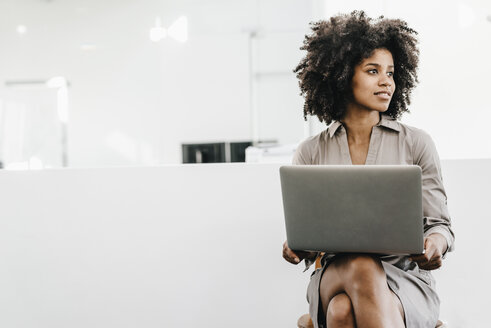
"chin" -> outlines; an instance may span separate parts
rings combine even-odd
[[[376,111],[380,113],[384,113],[385,112],[389,109],[389,105],[388,104],[384,104],[378,103],[373,104],[365,103],[367,104],[362,104],[362,107],[369,111]]]
[[[368,107],[366,108],[370,111],[378,111],[376,112],[383,113],[385,112],[389,109],[388,108],[372,107]]]
[[[384,107],[380,108],[382,107],[375,108],[373,109],[381,113],[383,113],[387,111],[388,110],[388,106],[386,107]]]

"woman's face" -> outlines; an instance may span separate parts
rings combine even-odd
[[[374,50],[371,56],[365,59],[355,67],[354,74],[351,85],[353,94],[353,100],[352,105],[373,111],[384,112],[388,109],[391,99],[395,89],[395,85],[393,77],[394,73],[394,64],[392,54],[386,49],[381,48]]]

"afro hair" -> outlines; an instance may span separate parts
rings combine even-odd
[[[308,51],[306,55],[294,70],[299,81],[301,95],[305,98],[304,111],[304,119],[309,115],[316,116],[328,125],[334,120],[341,120],[352,97],[351,83],[354,73],[354,67],[370,56],[374,50],[384,48],[391,52],[394,60],[394,80],[396,88],[386,114],[397,120],[408,108],[411,93],[417,82],[417,70],[419,58],[419,51],[417,47],[416,31],[408,27],[406,22],[399,19],[387,19],[381,16],[377,19],[371,19],[362,11],[353,11],[350,15],[342,14],[332,17],[327,21],[323,20],[311,23],[312,33],[306,36],[303,45],[300,49]]]

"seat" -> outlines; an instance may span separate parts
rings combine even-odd
[[[300,328],[314,328],[314,326],[311,319],[309,314],[304,314],[298,319],[297,323],[297,327]],[[439,320],[438,320],[437,324],[435,328],[448,328],[448,326],[443,322]],[[318,256],[315,263],[315,268],[317,269],[321,267],[321,263],[320,262],[321,256]]]

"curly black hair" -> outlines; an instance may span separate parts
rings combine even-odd
[[[394,60],[394,80],[396,88],[386,114],[396,119],[406,112],[410,103],[410,95],[417,82],[417,70],[419,58],[419,51],[417,47],[416,31],[408,27],[407,23],[399,19],[387,19],[382,16],[375,20],[370,18],[362,11],[353,11],[350,15],[342,14],[332,17],[327,21],[322,20],[310,23],[313,33],[306,36],[301,50],[306,50],[307,54],[294,70],[299,81],[301,93],[305,98],[304,111],[304,120],[309,115],[316,115],[320,120],[328,125],[334,120],[341,120],[345,113],[347,105],[353,98],[351,86],[355,66],[371,55],[375,49],[384,48],[391,52]]]

